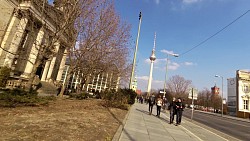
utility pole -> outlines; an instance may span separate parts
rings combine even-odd
[[[194,90],[193,87],[191,91],[193,92],[191,92],[192,94],[192,107],[191,120],[193,119],[194,106]]]
[[[132,89],[132,85],[134,78],[134,74],[136,62],[136,57],[138,48],[138,44],[140,33],[140,29],[142,18],[142,14],[140,11],[139,17],[139,21],[138,32],[136,41],[136,45],[134,54],[133,63],[131,74],[129,86],[130,89]]]

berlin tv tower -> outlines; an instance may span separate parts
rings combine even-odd
[[[156,39],[156,33],[155,31],[154,41],[154,45],[151,56],[150,57],[151,62],[150,69],[150,73],[148,83],[147,93],[149,97],[151,90],[151,85],[152,81],[153,67],[154,62],[156,59],[155,53]]]

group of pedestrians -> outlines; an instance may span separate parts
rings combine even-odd
[[[176,123],[175,125],[177,126],[181,124],[182,114],[184,107],[185,107],[183,103],[181,98],[176,99],[175,96],[169,104],[168,109],[170,112],[170,122],[168,123],[173,124],[174,118],[175,114],[176,116]],[[155,104],[157,107],[157,115],[155,116],[160,117],[160,115],[161,109],[164,104],[164,100],[162,99],[161,95],[158,95],[157,99],[153,93],[149,98],[148,100],[149,108],[149,113],[151,116],[153,107]]]
[[[178,98],[177,101],[174,97],[173,99],[170,103],[169,107],[170,115],[170,124],[172,124],[174,120],[174,116],[176,115],[176,126],[181,124],[182,114],[183,110],[185,107],[185,105],[183,103],[181,98]]]
[[[153,107],[155,104],[157,107],[157,115],[155,116],[160,117],[161,108],[163,104],[163,100],[160,94],[156,100],[156,98],[154,94],[153,94],[149,97],[148,101],[149,107],[149,113],[151,116]]]

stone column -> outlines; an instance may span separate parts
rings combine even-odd
[[[65,50],[61,61],[59,69],[56,80],[59,81],[61,81],[63,72],[64,72],[66,62],[67,56],[67,50]]]
[[[31,48],[31,49],[28,59],[24,72],[22,75],[24,77],[28,78],[29,75],[32,71],[36,61],[39,51],[42,41],[44,37],[44,32],[42,27],[39,31],[35,41],[34,42]]]
[[[75,80],[74,81],[75,77],[75,73],[74,71],[71,83],[70,88],[73,88]]]
[[[14,11],[14,13],[12,17],[11,16],[11,20],[6,30],[2,39],[1,45],[2,49],[1,47],[0,50],[0,57],[4,51],[3,50],[2,48],[7,48],[5,47],[10,46],[12,40],[14,36],[17,29],[18,25],[20,22],[20,18],[21,18],[17,11]]]
[[[120,83],[120,79],[121,79],[118,75],[116,86],[116,91],[118,91]]]
[[[99,81],[100,75],[99,73],[98,75],[96,83],[95,90],[96,92],[97,90]]]
[[[54,67],[56,59],[56,57],[53,57],[50,64],[49,70],[47,75],[47,79],[45,80],[49,81],[51,77]],[[56,54],[58,52],[60,45],[60,43],[58,42],[55,43],[56,49]]]
[[[77,88],[79,81],[79,75],[80,71],[78,71],[76,75],[75,86],[74,84],[74,89],[78,89]]]
[[[103,73],[101,76],[101,80],[99,92],[103,91],[102,90],[103,80],[103,75],[104,77]]]
[[[46,62],[43,72],[42,76],[41,81],[46,81],[47,76],[50,64],[51,61],[46,61]]]
[[[104,89],[105,91],[107,88],[108,78],[109,76],[107,72],[106,76]]]
[[[19,21],[18,17],[14,16],[11,21],[9,26],[7,30],[7,32],[2,42],[1,46],[6,49],[6,48],[10,48],[7,50],[10,52],[7,52],[3,62],[5,62],[2,64],[11,67],[12,64],[16,53],[20,43],[22,39],[22,37],[25,31],[28,21],[27,17],[26,19],[25,17],[20,20],[19,24],[16,23]],[[16,29],[15,31],[15,26],[17,26]],[[1,54],[3,53],[2,51]],[[8,43],[9,42],[11,43]]]

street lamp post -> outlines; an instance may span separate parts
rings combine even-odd
[[[138,32],[136,41],[136,45],[134,54],[133,63],[131,75],[130,79],[129,88],[132,89],[132,85],[134,78],[134,73],[136,61],[136,57],[138,48],[138,42],[140,34],[140,28],[142,19],[142,15],[140,11],[139,17],[139,21]]]
[[[175,54],[167,53],[167,58],[166,69],[165,76],[164,87],[164,91],[163,89],[164,96],[162,97],[165,97],[166,91],[166,85],[167,77],[168,69],[169,55],[176,57],[180,56],[178,55],[180,54]]]
[[[215,77],[220,77],[222,80],[222,88],[221,91],[222,89],[221,95],[222,93],[222,105],[221,110],[222,108],[221,116],[223,116],[223,77],[219,75],[215,75]]]

